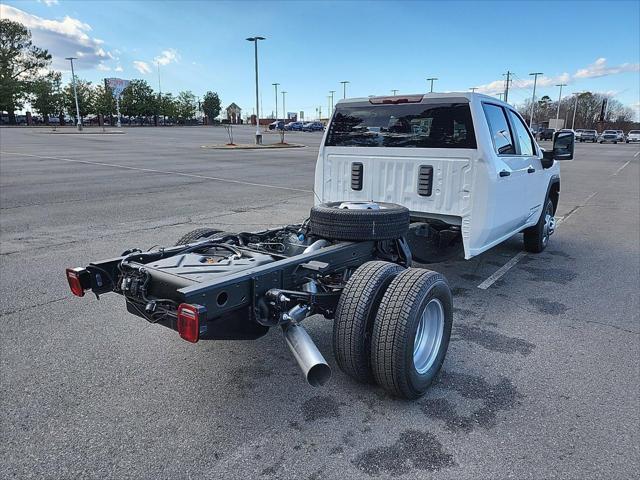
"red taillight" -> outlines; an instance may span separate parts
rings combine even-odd
[[[199,338],[200,320],[200,314],[204,312],[204,307],[184,303],[179,305],[177,312],[177,327],[180,337],[187,341],[194,343],[198,342]]]
[[[86,271],[85,269],[78,267],[74,268],[66,268],[66,276],[72,293],[76,296],[80,297],[84,296],[85,290],[83,286],[81,277]]]

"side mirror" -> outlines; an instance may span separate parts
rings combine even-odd
[[[558,161],[565,160],[572,160],[574,155],[575,140],[575,136],[573,132],[565,132],[561,131],[554,134],[553,147],[553,158]]]

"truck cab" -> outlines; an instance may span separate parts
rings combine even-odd
[[[337,201],[394,203],[405,206],[410,210],[413,228],[410,243],[439,236],[461,244],[466,259],[472,258],[520,232],[532,235],[534,229],[546,234],[531,251],[542,251],[553,230],[560,189],[560,170],[557,160],[572,159],[575,139],[573,133],[555,132],[553,150],[546,152],[539,147],[524,121],[514,107],[490,96],[465,93],[438,93],[383,97],[356,98],[339,101],[321,143],[316,169],[314,190],[317,204]]]

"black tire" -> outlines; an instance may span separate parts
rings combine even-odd
[[[423,269],[410,268],[400,274],[391,282],[382,299],[374,323],[371,348],[372,352],[372,368],[376,382],[392,395],[408,399],[418,398],[425,393],[442,366],[449,344],[453,319],[452,295],[448,284],[444,276],[438,273]],[[414,346],[417,331],[426,308],[436,305],[441,314],[440,342],[431,350],[433,354],[431,362],[424,364],[424,371],[419,371],[414,362]]]
[[[540,253],[545,249],[548,244],[550,235],[548,232],[547,219],[547,215],[554,216],[554,206],[551,198],[546,198],[545,207],[537,224],[524,230],[524,247],[526,251],[533,253]]]
[[[369,210],[363,209],[342,209],[337,207],[343,202],[331,202],[312,207],[310,214],[310,225],[312,233],[317,236],[335,240],[359,241],[376,240],[388,240],[402,237],[407,233],[410,221],[408,208],[399,205],[386,203],[377,203],[382,208]]]
[[[211,228],[204,228],[199,228],[191,231],[182,236],[175,244],[177,246],[183,245],[194,242],[201,238],[205,237],[209,237],[223,231]]]
[[[347,283],[341,295],[337,307],[333,327],[333,350],[338,365],[342,371],[357,381],[363,383],[374,383],[373,374],[371,368],[371,333],[378,306],[387,287],[396,276],[405,269],[394,263],[379,261],[372,261],[363,264],[356,270]]]
[[[616,144],[619,142],[615,141],[612,143]]]

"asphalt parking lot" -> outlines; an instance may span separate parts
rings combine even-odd
[[[74,298],[68,291],[63,268],[115,256],[128,248],[172,244],[185,232],[204,225],[244,231],[304,220],[312,203],[313,172],[321,134],[291,133],[289,139],[308,146],[299,149],[226,151],[201,149],[201,145],[225,141],[222,128],[129,128],[124,135],[59,135],[43,129],[0,129],[0,314],[1,423],[0,476],[6,478],[166,478],[283,479],[416,478],[461,479],[632,478],[640,467],[639,337],[640,181],[638,145],[577,144],[575,160],[562,163],[561,222],[545,253],[522,255],[502,277],[484,289],[492,275],[522,251],[522,239],[517,237],[469,261],[459,260],[429,266],[447,275],[454,292],[454,333],[441,376],[425,397],[412,403],[391,398],[380,389],[356,384],[338,370],[331,354],[331,322],[316,316],[305,323],[335,372],[329,385],[318,390],[307,385],[276,330],[255,342],[203,342],[189,345],[173,332],[127,314],[120,296]],[[252,128],[236,128],[236,142],[250,142]]]

